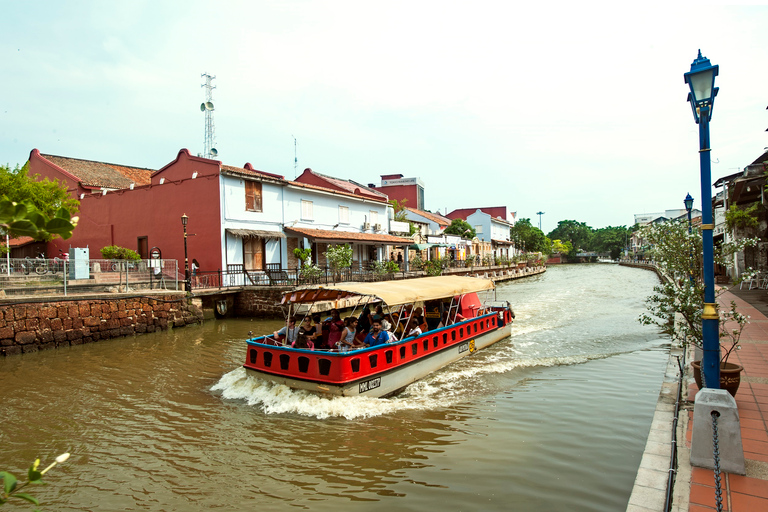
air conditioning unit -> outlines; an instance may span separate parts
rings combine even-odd
[[[369,222],[368,224],[367,222],[363,224],[363,230],[366,230],[370,229],[371,226]]]
[[[381,224],[375,224],[374,226],[374,230],[376,231],[380,231],[382,227]]]

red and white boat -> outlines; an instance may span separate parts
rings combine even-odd
[[[409,307],[420,306],[429,311],[440,309],[449,313],[448,325],[428,329],[420,335],[381,345],[349,351],[297,349],[282,345],[270,335],[247,339],[245,370],[261,378],[291,387],[330,395],[384,397],[396,394],[410,384],[443,367],[509,336],[514,314],[508,302],[495,302],[495,286],[492,280],[460,276],[440,276],[406,280],[304,287],[285,294],[282,302],[288,305],[288,317],[295,314],[302,316],[334,309],[353,315],[367,305],[382,305],[385,312],[403,318]],[[486,300],[482,301],[479,295],[484,293]]]

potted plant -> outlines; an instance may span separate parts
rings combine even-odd
[[[741,365],[728,361],[729,357],[734,350],[740,350],[739,340],[745,326],[748,322],[748,318],[738,312],[735,302],[731,300],[731,308],[729,312],[720,312],[720,330],[719,334],[721,350],[720,369],[720,388],[727,390],[734,398],[740,384],[740,376],[743,369]],[[700,389],[703,387],[701,367],[701,360],[696,360],[691,363],[696,383]],[[736,322],[737,327],[733,329],[733,322]],[[727,327],[730,322],[732,328]]]
[[[642,228],[642,235],[652,248],[650,252],[662,282],[654,287],[654,294],[646,299],[647,312],[641,315],[639,321],[645,325],[655,325],[665,334],[685,348],[691,345],[701,347],[703,342],[702,321],[704,294],[701,232],[698,228],[689,234],[687,224],[677,222],[667,222],[660,224],[653,224]],[[737,311],[736,305],[732,302],[730,311],[720,313],[719,324],[720,338],[724,353],[721,359],[721,386],[727,389],[726,385],[731,386],[735,394],[738,385],[735,381],[743,368],[728,361],[729,356],[738,348],[738,342],[744,327],[748,320]],[[718,264],[727,265],[734,260],[730,256],[735,252],[756,244],[758,240],[754,238],[738,240],[722,244],[714,256]],[[701,366],[694,363],[694,374]],[[702,386],[698,377],[697,383]]]

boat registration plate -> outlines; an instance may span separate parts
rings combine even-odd
[[[379,387],[380,387],[381,383],[381,377],[373,379],[359,383],[359,393],[363,393]]]
[[[459,354],[468,351],[471,353],[475,353],[475,340],[470,340],[470,341],[462,343],[458,346],[458,350]]]

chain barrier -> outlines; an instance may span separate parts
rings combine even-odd
[[[721,479],[720,458],[719,449],[718,430],[717,419],[720,415],[720,413],[716,411],[712,411],[711,415],[712,417],[713,443],[714,472],[716,492],[715,490],[716,503],[717,512],[722,512],[722,498]]]

